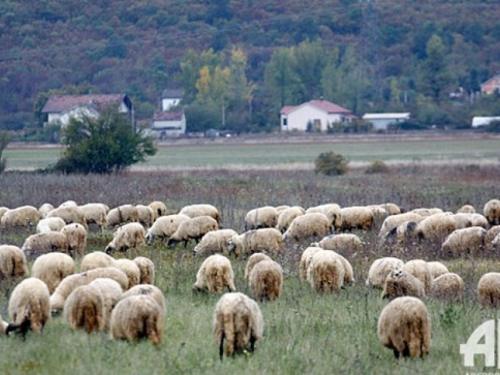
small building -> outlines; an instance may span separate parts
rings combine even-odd
[[[496,92],[500,92],[500,74],[492,77],[481,84],[480,83],[480,87],[481,93],[486,94],[492,94]]]
[[[349,110],[326,100],[321,99],[319,100],[312,100],[297,106],[286,106],[281,109],[280,114],[280,125],[282,131],[326,131],[331,124],[336,123],[342,123],[351,122],[356,116]]]
[[[410,120],[410,113],[366,113],[362,118],[366,121],[372,123],[374,131],[388,130],[389,125],[397,125],[398,123],[402,123]]]
[[[186,132],[186,118],[184,112],[181,110],[177,111],[162,111],[154,113],[152,124],[150,128],[151,133],[156,137],[160,139],[171,138],[176,138],[180,136]]]
[[[161,110],[163,111],[167,111],[174,107],[179,106],[182,99],[182,94],[183,96],[182,90],[178,89],[166,89],[162,91],[161,102]]]
[[[500,117],[485,117],[475,116],[477,117],[473,117],[471,126],[473,127],[471,128],[477,128],[483,126],[487,126],[492,121],[500,121]]]

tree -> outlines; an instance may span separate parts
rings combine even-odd
[[[1,131],[0,134],[0,173],[4,172],[6,167],[7,161],[6,159],[2,157],[3,152],[11,140],[11,137],[9,133],[5,131]]]
[[[440,37],[434,34],[427,43],[426,48],[427,57],[423,62],[421,67],[422,69],[422,76],[421,81],[422,91],[426,94],[432,97],[435,103],[439,104],[441,93],[446,87],[446,85],[450,83],[450,75],[447,64],[445,47]]]
[[[136,163],[145,161],[146,157],[154,155],[157,151],[151,137],[144,136],[141,132],[134,133],[128,117],[111,108],[105,108],[98,118],[87,117],[77,118],[72,118],[62,133],[63,144],[67,147],[53,169],[67,173],[91,173],[104,174],[122,170]]]

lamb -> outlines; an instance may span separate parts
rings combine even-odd
[[[478,226],[468,227],[469,228],[458,229],[454,231],[446,238],[441,247],[442,254],[458,257],[467,254],[476,255],[480,255],[485,246],[485,239],[487,231],[483,228]]]
[[[0,245],[0,283],[4,280],[23,278],[29,274],[27,266],[26,258],[24,252],[19,247],[12,245]]]
[[[465,204],[467,205],[464,205],[457,210],[457,213],[474,213],[476,212],[475,208],[471,205],[469,204]]]
[[[1,228],[3,229],[24,228],[35,227],[40,220],[41,219],[41,215],[37,208],[29,205],[26,205],[15,208],[7,210],[2,216],[1,223]]]
[[[111,335],[113,339],[119,339],[134,342],[141,339],[148,339],[152,344],[157,345],[161,344],[165,317],[164,313],[156,301],[150,295],[134,295],[120,300],[112,311],[110,326]]]
[[[68,254],[70,253],[67,238],[65,234],[61,232],[45,232],[31,235],[27,237],[23,244],[22,248],[27,258],[35,258],[40,255],[45,254],[51,252],[62,252]]]
[[[32,276],[36,277],[45,282],[51,294],[54,292],[56,288],[64,278],[75,273],[75,261],[68,255],[63,253],[55,252],[53,253],[43,254],[36,259],[32,267]]]
[[[403,260],[393,257],[385,257],[377,259],[373,262],[369,270],[368,276],[366,281],[366,285],[369,286],[382,289],[385,283],[387,276],[392,270],[396,270],[402,268],[404,264]]]
[[[68,248],[69,252],[74,256],[80,257],[84,255],[87,243],[87,231],[84,226],[78,223],[73,223],[65,225],[61,230],[61,234],[62,233],[66,236]]]
[[[257,208],[248,211],[245,217],[245,232],[252,229],[267,228],[276,227],[278,219],[279,213],[274,207],[270,206],[265,206]]]
[[[46,218],[46,217],[48,213],[49,212],[55,208],[52,204],[48,203],[43,203],[38,209],[39,212],[41,216],[41,218]]]
[[[254,298],[262,302],[267,301],[271,301],[281,297],[283,281],[283,271],[280,265],[276,262],[272,260],[262,260],[256,263],[252,269],[249,276],[249,286]]]
[[[88,285],[96,288],[100,291],[102,298],[104,322],[103,331],[109,331],[111,316],[113,309],[120,300],[123,294],[123,290],[119,283],[112,279],[108,278],[97,278],[88,284]]]
[[[105,205],[101,203],[89,203],[84,205],[79,206],[83,212],[87,225],[96,224],[101,230],[101,231],[105,229],[107,224],[106,217],[107,213],[109,212],[109,208]]]
[[[132,260],[123,258],[115,260],[114,266],[124,272],[128,279],[128,289],[140,283],[141,275],[140,270],[137,264]]]
[[[155,278],[155,266],[152,260],[143,256],[139,256],[133,259],[139,269],[140,273],[140,279],[139,284],[154,284]]]
[[[265,260],[272,260],[270,257],[263,253],[258,252],[260,253],[255,253],[253,254],[248,258],[246,268],[245,267],[244,279],[248,281],[251,272],[254,266],[259,262]]]
[[[427,217],[423,220],[418,223],[416,230],[417,237],[421,240],[441,245],[444,239],[452,232],[457,229],[455,219],[454,221],[453,216],[446,213],[439,214],[435,214]]]
[[[444,274],[449,272],[448,268],[442,263],[438,261],[427,262],[430,271],[433,278],[434,279]]]
[[[196,276],[196,282],[193,287],[194,291],[208,290],[211,293],[223,293],[225,288],[233,292],[237,289],[234,284],[234,275],[231,263],[227,257],[219,254],[208,256],[201,265]]]
[[[378,235],[380,239],[387,233],[400,224],[404,222],[413,222],[417,223],[423,220],[425,218],[417,213],[411,212],[393,215],[388,216],[383,222],[380,229]]]
[[[342,225],[341,209],[339,205],[335,203],[328,203],[317,206],[310,207],[306,210],[306,214],[313,213],[322,213],[328,218],[332,233],[334,229],[339,231]]]
[[[124,252],[130,248],[138,248],[145,245],[145,238],[146,232],[143,226],[139,223],[135,222],[131,222],[120,227],[115,231],[113,239],[106,247],[105,252],[109,254],[116,251],[120,252]]]
[[[139,215],[138,211],[136,207],[130,204],[125,204],[114,208],[109,211],[106,216],[106,227],[111,228],[125,224],[133,222],[139,222]]]
[[[406,296],[411,296],[421,298],[425,296],[424,286],[421,281],[409,273],[402,269],[397,270],[392,270],[387,277],[385,281],[384,288],[381,296],[384,298],[393,299],[397,297]]]
[[[317,252],[323,250],[321,247],[313,246],[309,246],[311,247],[308,247],[302,252],[299,265],[299,276],[301,280],[306,281],[307,281],[307,271],[311,262],[313,255]]]
[[[345,233],[335,234],[329,235],[323,238],[319,243],[314,243],[310,246],[316,246],[320,247],[324,249],[347,253],[354,254],[362,250],[363,246],[363,243],[359,237],[355,234]]]
[[[404,296],[395,299],[385,306],[379,317],[377,330],[379,339],[383,346],[393,350],[394,354],[398,360],[400,356],[407,357],[419,357],[424,358],[429,352],[431,344],[431,324],[428,312],[424,303],[419,298],[408,296]]]
[[[232,229],[220,229],[208,232],[202,237],[200,242],[195,246],[194,250],[195,256],[204,256],[211,255],[217,253],[221,253],[225,255],[229,255],[228,242],[231,238],[238,235],[236,231]]]
[[[52,231],[60,231],[66,224],[63,219],[62,219],[58,217],[51,217],[49,218],[44,218],[39,221],[36,227],[36,232],[39,233],[47,232]]]
[[[154,221],[154,214],[153,210],[149,206],[141,205],[137,205],[135,206],[138,212],[138,222],[142,224],[145,228],[150,228]]]
[[[491,272],[483,275],[480,279],[477,286],[477,290],[480,304],[485,308],[498,308],[500,305],[500,273],[495,272]]]
[[[218,224],[220,221],[220,216],[219,212],[215,206],[208,204],[194,204],[192,205],[184,206],[179,212],[179,214],[185,215],[191,218],[194,218],[200,216],[209,216],[216,220]]]
[[[345,270],[341,260],[335,252],[328,250],[323,250],[315,253],[312,257],[307,273],[307,278],[313,290],[317,292],[333,292],[338,293],[343,285]]]
[[[126,298],[133,295],[148,295],[152,297],[156,302],[160,308],[164,315],[166,311],[166,305],[165,298],[161,290],[156,286],[148,284],[140,284],[131,288],[126,292],[122,295],[122,299]]]
[[[291,223],[295,218],[304,214],[305,214],[305,209],[299,206],[294,206],[286,209],[285,209],[279,213],[278,219],[276,227],[282,233],[283,233],[287,230]]]
[[[426,261],[419,259],[415,259],[405,263],[402,268],[406,272],[411,274],[422,282],[426,294],[429,293],[432,285],[433,279],[430,269]]]
[[[219,300],[215,307],[213,322],[213,331],[215,340],[219,346],[219,357],[222,362],[224,347],[224,339],[226,339],[226,355],[231,356],[236,353],[246,351],[253,352],[255,349],[255,342],[262,338],[264,324],[262,314],[258,305],[254,300],[242,293],[236,292],[224,294]]]
[[[65,222],[67,224],[73,223],[77,223],[83,225],[87,230],[87,223],[85,217],[84,211],[80,207],[76,206],[60,206],[54,209],[47,214],[47,217],[58,217],[62,218]]]
[[[104,330],[106,321],[105,316],[104,303],[102,294],[99,288],[94,285],[81,285],[72,291],[66,300],[64,306],[64,318],[68,323],[72,329],[84,329],[88,334]]]
[[[198,243],[201,238],[207,233],[218,229],[218,224],[216,220],[210,216],[198,216],[182,222],[177,229],[172,235],[168,241],[167,244],[168,247],[172,247],[179,242],[184,242],[184,247],[186,247],[189,240],[193,239]]]
[[[176,214],[172,215],[163,216],[159,217],[147,231],[145,239],[149,246],[153,243],[154,239],[158,237],[162,240],[171,236],[178,228],[181,223],[190,219],[190,217],[182,214]]]
[[[341,231],[350,231],[354,229],[358,229],[366,231],[372,229],[374,222],[374,214],[372,210],[368,207],[356,206],[351,207],[347,207],[341,208],[341,212],[342,224],[340,228]]]
[[[164,216],[167,214],[167,208],[165,204],[163,202],[159,201],[153,201],[148,205],[153,211],[153,222],[157,220],[159,217]]]
[[[6,330],[6,334],[13,332],[18,332],[25,336],[29,329],[37,334],[41,333],[45,325],[50,320],[50,304],[49,302],[50,294],[46,284],[42,281],[34,277],[30,277],[20,282],[14,289],[9,300],[8,309],[12,323],[7,326]]]
[[[498,199],[490,199],[485,205],[483,209],[483,213],[486,218],[491,226],[498,225],[500,225],[500,200]]]
[[[285,242],[294,241],[299,243],[307,241],[309,243],[326,236],[332,233],[332,227],[328,218],[323,213],[307,213],[294,219],[287,230],[283,235],[283,239]]]
[[[430,293],[430,296],[437,299],[461,301],[463,296],[464,288],[464,281],[458,274],[454,273],[446,273],[434,279]]]
[[[281,252],[283,245],[283,241],[281,233],[276,228],[263,228],[245,232],[242,234],[234,236],[228,240],[228,248],[229,252],[235,254],[236,257],[244,256],[248,256],[256,252],[264,252],[274,256]]]
[[[92,269],[104,267],[110,267],[114,266],[115,262],[114,258],[104,252],[100,251],[95,251],[85,255],[82,259],[80,267],[81,273]]]

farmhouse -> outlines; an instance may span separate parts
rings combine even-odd
[[[166,89],[162,92],[161,99],[161,110],[163,111],[167,111],[174,107],[179,106],[182,99],[182,90],[178,89]]]
[[[155,112],[150,130],[154,136],[160,139],[178,137],[186,132],[186,118],[184,113],[181,109],[177,111],[165,111]]]
[[[491,94],[500,91],[500,75],[495,75],[481,84],[480,87],[481,93],[486,94]]]
[[[373,127],[375,131],[387,130],[389,125],[394,125],[410,120],[410,113],[367,113],[363,116],[363,120],[372,123]]]
[[[349,110],[326,100],[321,99],[307,102],[297,106],[286,106],[281,109],[280,114],[281,131],[290,131],[294,130],[301,131],[326,131],[329,125],[336,123],[347,123],[352,121],[356,116]]]

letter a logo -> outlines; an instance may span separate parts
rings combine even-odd
[[[469,367],[474,367],[474,355],[485,355],[485,367],[495,367],[495,320],[490,320],[477,327],[476,330],[470,335],[466,344],[460,344],[460,352],[464,357],[464,366]],[[484,338],[484,343],[482,344],[478,343]]]

